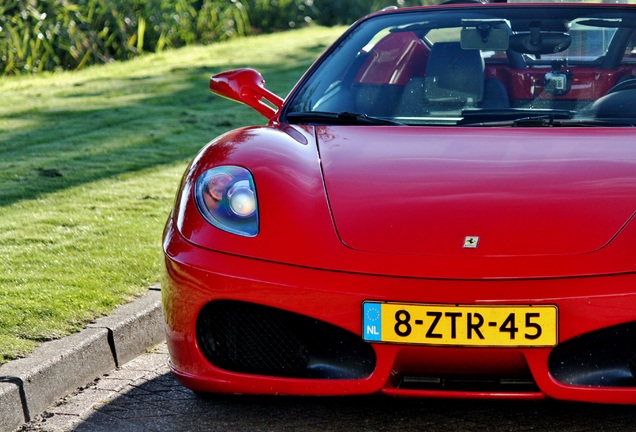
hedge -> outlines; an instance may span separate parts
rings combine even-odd
[[[371,11],[392,5],[408,6],[423,3],[415,0],[4,0],[0,6],[0,74],[8,75],[65,69],[80,69],[90,64],[130,59],[145,52],[155,52],[194,43],[206,44],[235,37],[292,28],[314,22],[324,25],[348,24]]]

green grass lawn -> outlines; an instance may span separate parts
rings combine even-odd
[[[27,354],[41,342],[60,337],[83,328],[88,323],[141,294],[161,277],[161,233],[185,165],[205,143],[223,132],[244,125],[265,123],[265,119],[246,107],[210,94],[209,75],[231,68],[251,66],[263,73],[269,89],[284,97],[307,67],[344,29],[311,28],[285,33],[246,38],[206,47],[190,47],[72,73],[64,72],[33,77],[0,78],[0,267],[0,364]]]

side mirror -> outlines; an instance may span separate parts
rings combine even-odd
[[[226,98],[243,103],[254,109],[267,118],[271,120],[282,106],[284,100],[266,89],[264,80],[260,73],[252,69],[245,68],[224,72],[213,76],[210,80],[210,90],[214,93]]]

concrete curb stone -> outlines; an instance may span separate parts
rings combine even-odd
[[[158,286],[153,286],[143,297],[117,308],[110,316],[99,319],[79,333],[57,340],[45,343],[36,349],[29,357],[13,361],[0,366],[0,432],[8,432],[14,430],[43,412],[59,399],[138,356],[165,339],[165,333],[161,305],[161,294]]]

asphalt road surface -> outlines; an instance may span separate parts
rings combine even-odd
[[[425,431],[636,431],[636,406],[611,406],[545,401],[533,402],[408,399],[376,397],[319,398],[234,396],[217,395],[203,400],[178,384],[171,376],[166,365],[167,355],[166,345],[162,344],[155,349],[57,403],[44,414],[23,427],[23,431],[289,431],[394,431],[398,432]]]

